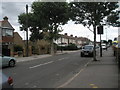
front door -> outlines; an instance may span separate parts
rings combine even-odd
[[[2,54],[5,56],[10,56],[10,49],[8,49],[8,45],[6,45],[4,46],[3,44],[2,49]]]

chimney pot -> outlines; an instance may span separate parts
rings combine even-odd
[[[6,16],[2,19],[7,20],[8,20],[8,17]]]
[[[69,35],[72,37],[73,37],[73,35]]]
[[[64,34],[67,36],[67,33]]]

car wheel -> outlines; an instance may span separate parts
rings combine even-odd
[[[81,57],[83,57],[83,54],[81,52]]]
[[[14,67],[15,66],[15,62],[16,61],[13,60],[9,61],[9,65],[10,67]]]
[[[93,57],[93,53],[89,56]]]

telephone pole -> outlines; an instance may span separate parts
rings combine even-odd
[[[26,5],[26,57],[28,57],[28,5]]]

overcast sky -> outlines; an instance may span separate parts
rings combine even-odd
[[[18,19],[18,15],[20,15],[20,14],[25,12],[25,7],[27,3],[29,7],[29,11],[30,13],[31,3],[35,0],[26,0],[23,2],[17,2],[17,0],[14,0],[14,2],[6,2],[8,1],[0,3],[0,13],[2,13],[0,17],[0,21],[3,20],[3,17],[6,16],[9,18],[9,21],[14,28],[15,28],[15,32],[18,32],[23,39],[26,39],[25,32],[19,30],[20,24],[19,26]],[[67,33],[68,33],[68,35],[74,34],[72,35],[74,36],[83,37],[87,37],[91,40],[93,41],[93,32],[90,31],[90,30],[83,26],[79,24],[76,25],[76,24],[73,23],[75,22],[69,21],[68,24],[64,25],[63,28],[63,32],[61,32],[62,34]],[[110,39],[114,40],[113,39],[118,36],[118,28],[116,27],[109,26],[111,27],[106,26],[105,28],[104,26],[104,34],[102,36],[102,40]],[[99,41],[99,37],[101,36],[97,35],[97,41]],[[92,30],[92,27],[91,28]],[[30,35],[30,32],[29,33]]]

